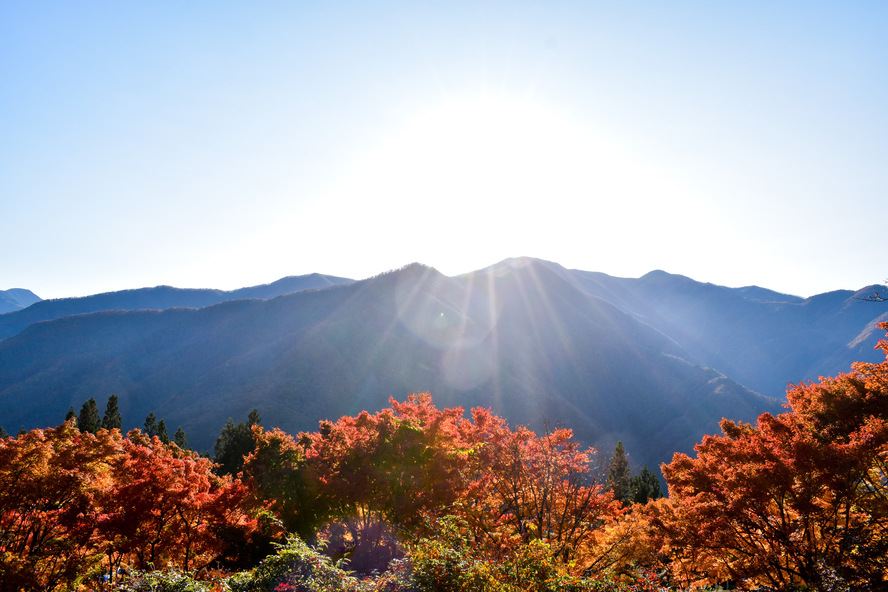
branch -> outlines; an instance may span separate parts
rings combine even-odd
[[[888,302],[888,296],[876,291],[875,293],[870,295],[858,298],[856,299],[865,302],[874,302],[878,303],[883,302]]]

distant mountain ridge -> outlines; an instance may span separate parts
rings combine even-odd
[[[10,337],[35,322],[57,319],[72,315],[112,310],[161,310],[171,308],[199,308],[230,300],[251,299],[266,299],[292,292],[309,289],[317,289],[350,283],[355,280],[315,273],[301,276],[289,276],[271,283],[229,291],[210,289],[184,289],[165,286],[117,291],[82,297],[42,300],[31,306],[6,314],[0,314],[0,340]]]
[[[31,291],[26,289],[10,289],[8,290],[0,290],[0,314],[4,313],[11,312],[25,308],[36,302],[41,300],[38,296]]]
[[[650,273],[638,279],[613,278],[588,272],[572,271],[573,275],[585,291],[608,299],[639,319],[652,325],[682,344],[699,364],[716,368],[754,390],[770,396],[781,397],[788,384],[847,371],[852,361],[880,361],[880,354],[872,348],[883,334],[875,325],[888,320],[888,308],[861,301],[862,297],[874,293],[878,286],[869,286],[856,291],[836,291],[804,298],[782,294],[756,287],[732,288],[697,282],[689,278],[660,271]]]
[[[265,300],[230,300],[199,308],[100,311],[33,323],[0,343],[0,425],[10,428],[56,425],[69,407],[117,393],[126,428],[138,427],[149,411],[186,430],[191,444],[209,450],[228,416],[242,419],[256,406],[268,425],[292,431],[316,429],[317,420],[387,407],[389,395],[401,400],[412,392],[430,391],[437,406],[488,406],[514,424],[566,425],[583,441],[609,451],[619,438],[636,461],[653,466],[670,458],[673,451],[687,451],[723,417],[751,422],[762,411],[780,412],[784,384],[848,369],[852,360],[880,358],[872,348],[880,334],[874,323],[888,318],[886,307],[854,300],[854,292],[837,292],[804,299],[757,288],[725,288],[658,271],[634,280],[569,269],[550,262],[521,257],[451,278],[419,263],[366,280],[289,293]]]

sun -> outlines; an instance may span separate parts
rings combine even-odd
[[[611,138],[578,115],[539,100],[482,96],[448,100],[405,115],[399,125],[385,131],[356,162],[350,164],[317,201],[300,226],[300,236],[292,238],[300,252],[310,249],[312,258],[327,269],[344,269],[334,258],[367,259],[376,273],[417,261],[450,275],[471,271],[510,257],[528,255],[571,264],[571,255],[601,252],[612,261],[629,251],[618,245],[634,236],[652,237],[663,231],[662,221],[676,202],[668,179],[640,163],[617,139]],[[331,249],[317,249],[317,244],[335,244]],[[355,272],[349,277],[368,277]]]
[[[378,172],[378,186],[391,189],[408,201],[420,191],[427,202],[451,204],[468,209],[481,216],[501,215],[517,203],[532,201],[554,194],[556,187],[561,190],[578,187],[582,154],[588,150],[588,139],[555,112],[533,102],[482,97],[448,102],[416,115],[371,157],[373,169]]]

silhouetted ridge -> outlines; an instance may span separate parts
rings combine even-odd
[[[291,276],[269,284],[230,291],[207,289],[183,289],[165,286],[109,292],[85,297],[44,300],[22,310],[0,316],[0,340],[12,336],[34,322],[56,319],[71,315],[110,310],[159,310],[182,307],[199,308],[230,300],[250,298],[269,299],[286,293],[309,289],[316,289],[350,283],[354,280],[318,274]]]

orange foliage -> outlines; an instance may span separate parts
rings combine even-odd
[[[100,560],[102,554],[96,549],[94,525],[100,511],[95,499],[113,486],[111,478],[112,464],[121,451],[119,432],[101,430],[99,434],[79,433],[72,420],[54,429],[34,430],[17,438],[8,437],[0,440],[0,590],[44,590],[75,581]]]
[[[463,425],[464,436],[473,453],[469,457],[464,494],[454,512],[467,520],[479,542],[506,550],[537,540],[545,542],[555,558],[565,563],[582,558],[585,563],[576,566],[578,570],[597,567],[601,557],[590,552],[602,526],[619,517],[623,512],[621,504],[613,499],[612,492],[592,482],[590,464],[595,450],[579,448],[569,429],[557,429],[540,436],[522,425],[512,432],[504,420],[483,409],[472,409],[472,422]]]
[[[139,568],[174,566],[187,570],[208,564],[224,550],[219,535],[220,528],[236,525],[248,533],[256,529],[256,520],[248,517],[243,508],[248,493],[243,484],[228,477],[218,477],[212,471],[212,464],[209,460],[162,443],[157,436],[149,438],[134,429],[123,442],[123,453],[114,464],[113,476],[114,484],[103,500],[103,512],[98,525],[110,563],[115,567],[123,559]]]
[[[372,414],[365,411],[356,416],[321,422],[317,433],[301,434],[298,441],[282,432],[255,430],[257,448],[245,462],[244,475],[287,526],[305,536],[332,518],[339,526],[327,534],[348,530],[341,536],[359,548],[369,533],[388,533],[387,525],[416,534],[428,534],[428,525],[447,514],[464,518],[476,543],[504,552],[533,540],[545,541],[558,561],[567,562],[578,557],[577,550],[589,547],[599,526],[622,513],[620,506],[601,486],[591,483],[590,470],[591,450],[582,450],[573,440],[570,430],[558,429],[539,437],[524,426],[511,431],[506,422],[486,409],[473,409],[471,420],[464,418],[462,408],[438,410],[428,394],[418,394],[401,403],[391,399],[392,408]]]
[[[255,529],[255,522],[245,511],[246,489],[242,483],[214,476],[209,461],[132,431],[125,440],[118,430],[100,430],[96,435],[76,430],[73,419],[57,428],[31,431],[19,437],[0,439],[0,590],[46,590],[74,585],[107,557],[109,571],[123,564],[140,567],[172,565],[186,570],[215,559],[222,553],[220,530],[235,528],[246,534]]]
[[[888,361],[880,364],[854,364],[852,372],[793,387],[787,394],[792,411],[778,416],[762,415],[755,426],[722,421],[723,436],[707,436],[697,447],[696,459],[679,453],[663,470],[669,484],[670,500],[652,507],[655,524],[661,528],[665,543],[672,548],[674,573],[686,582],[723,580],[785,588],[801,583],[821,587],[834,580],[850,585],[883,585],[888,579],[888,404]],[[888,344],[883,340],[879,344],[888,354]]]

